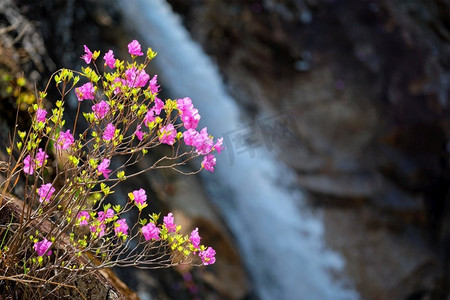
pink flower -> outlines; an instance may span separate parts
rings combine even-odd
[[[77,216],[77,220],[79,225],[82,226],[88,225],[88,222],[90,218],[90,216],[89,212],[85,211],[80,211]]]
[[[207,128],[206,127],[201,130],[201,131],[197,137],[196,143],[195,145],[199,154],[205,155],[212,151],[213,143],[213,139],[209,135],[207,132]]]
[[[45,163],[45,162],[49,156],[41,149],[43,148],[39,148],[38,151],[38,153],[36,155],[36,166],[38,167],[42,167]]]
[[[152,223],[146,224],[148,225],[143,226],[141,230],[144,237],[146,241],[150,240],[151,239],[159,240],[160,229]]]
[[[169,145],[173,145],[175,141],[176,133],[176,131],[173,125],[174,124],[168,124],[160,129],[160,134],[159,139],[161,143],[164,143]]]
[[[114,226],[116,227],[114,229],[116,236],[127,235],[128,227],[128,226],[125,219],[120,219],[118,220],[117,220]]]
[[[169,232],[176,232],[176,224],[174,224],[174,218],[172,213],[169,213],[168,215],[163,218],[164,224],[165,225]]]
[[[198,125],[199,121],[201,117],[198,113],[198,110],[194,108],[191,110],[186,111],[181,114],[181,119],[183,122],[185,128],[188,129],[196,129]]]
[[[200,237],[198,232],[198,228],[197,228],[191,232],[190,239],[191,242],[194,247],[194,248],[198,249],[200,245],[200,243],[201,237]]]
[[[109,178],[109,174],[113,171],[106,168],[108,168],[110,164],[110,159],[104,158],[101,163],[97,166],[97,171],[102,174],[107,179]]]
[[[211,154],[204,157],[201,164],[205,169],[206,170],[211,171],[209,172],[214,172],[214,166],[216,163],[216,157],[215,159],[214,155]]]
[[[154,110],[155,114],[155,115],[159,115],[164,107],[164,102],[160,99],[157,97],[155,97],[154,106],[152,109]]]
[[[100,223],[98,224],[94,224],[96,225],[89,226],[90,231],[94,234],[94,236],[102,237],[105,233],[106,225],[104,223]]]
[[[223,144],[223,138],[219,138],[216,143],[213,147],[219,154],[226,148],[222,146]]]
[[[55,191],[55,188],[53,188],[51,183],[49,183],[41,186],[38,190],[38,194],[40,197],[39,202],[43,202],[47,203],[49,202],[52,195]]]
[[[97,220],[101,222],[103,222],[107,219],[110,219],[114,217],[114,210],[110,208],[108,210],[107,208],[106,214],[104,211],[100,211],[98,214],[98,216]]]
[[[102,101],[92,106],[92,110],[93,110],[97,119],[102,119],[109,111],[110,106],[109,105],[106,101],[102,100]]]
[[[133,68],[130,68],[125,71],[126,79],[126,84],[130,87],[134,88],[135,87],[141,87],[145,86],[149,79],[150,78],[148,74],[143,70],[138,71],[135,67],[131,67]]]
[[[190,128],[192,129],[189,129],[184,132],[183,133],[183,138],[186,145],[190,146],[194,146],[196,145],[197,137],[199,133],[194,129]]]
[[[85,60],[86,64],[89,64],[91,62],[93,55],[89,48],[85,45],[84,46],[85,54],[82,56],[80,57]]]
[[[106,141],[112,140],[114,138],[115,132],[115,126],[111,123],[109,123],[106,127],[104,132],[103,135],[103,139]]]
[[[151,109],[149,109],[146,114],[144,118],[144,123],[147,127],[151,126],[148,124],[152,122],[155,120],[154,114],[154,112],[153,108]]]
[[[133,191],[132,194],[134,199],[131,200],[134,200],[136,204],[141,204],[141,205],[145,204],[146,200],[147,200],[147,196],[145,190],[141,188],[141,189]]]
[[[38,108],[36,112],[36,116],[37,122],[44,122],[46,121],[46,117],[47,111],[44,109]]]
[[[114,51],[110,50],[104,55],[105,64],[109,66],[109,68],[113,69],[115,68],[115,64],[116,58],[115,60],[113,52]]]
[[[136,136],[141,142],[143,139],[144,132],[141,131],[140,128],[141,130],[141,125],[137,125],[137,127],[135,133]]]
[[[68,148],[74,143],[74,139],[70,132],[70,130],[65,131],[67,132],[63,132],[61,131],[58,139],[56,145],[56,149],[59,150],[64,150]]]
[[[199,255],[199,256],[202,260],[204,265],[210,265],[215,263],[216,259],[215,260],[215,255],[216,253],[214,249],[210,247],[209,247],[205,250],[200,252]]]
[[[182,112],[193,109],[194,107],[192,103],[192,100],[188,97],[184,97],[186,98],[178,99],[177,102],[177,107],[180,112]]]
[[[128,44],[128,52],[132,55],[138,56],[142,56],[143,54],[141,50],[141,46],[137,40],[133,40],[132,42]]]
[[[42,256],[45,254],[49,256],[52,254],[52,250],[47,250],[51,247],[52,243],[45,238],[45,239],[39,242],[36,242],[34,245],[34,250],[37,252],[38,256]]]
[[[34,173],[34,164],[35,164],[33,159],[32,159],[30,155],[27,155],[24,160],[23,163],[24,163],[24,167],[23,169],[24,173],[31,175]]]
[[[155,94],[159,92],[159,89],[160,85],[157,85],[157,75],[154,75],[152,79],[150,80],[149,84],[149,88],[152,93]]]
[[[76,95],[78,99],[78,101],[82,101],[86,99],[87,100],[91,100],[95,99],[95,94],[94,96],[95,90],[95,89],[92,83],[90,82],[87,83],[75,89]]]

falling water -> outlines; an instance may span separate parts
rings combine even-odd
[[[323,225],[319,215],[311,213],[303,203],[301,192],[292,189],[294,178],[293,172],[281,164],[267,151],[258,151],[254,157],[237,153],[229,146],[229,155],[223,154],[217,157],[216,171],[211,177],[207,174],[203,176],[211,196],[215,201],[235,236],[258,295],[263,299],[358,299],[357,293],[342,281],[333,277],[332,273],[342,271],[344,263],[341,257],[327,248],[323,239]],[[163,0],[131,0],[118,2],[129,24],[138,32],[145,47],[150,46],[159,53],[155,62],[160,70],[160,76],[168,87],[173,98],[190,97],[202,116],[199,127],[208,126],[208,131],[215,136],[221,136],[242,128],[243,121],[239,108],[234,101],[226,92],[217,68],[190,37],[177,15],[173,13],[170,6]],[[233,163],[229,160],[231,153],[233,157]]]

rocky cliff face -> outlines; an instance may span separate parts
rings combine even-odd
[[[256,117],[259,111],[282,117],[282,121],[268,129],[279,148],[280,157],[297,170],[299,185],[311,194],[313,205],[320,206],[325,214],[328,244],[346,256],[348,273],[353,279],[363,299],[420,299],[424,297],[445,298],[449,291],[449,179],[450,104],[448,99],[449,53],[449,5],[444,1],[317,1],[313,0],[257,1],[192,1],[169,0],[174,9],[181,14],[192,35],[217,62],[231,93],[259,124],[264,121]]]

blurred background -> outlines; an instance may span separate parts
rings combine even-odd
[[[174,213],[176,222],[188,230],[198,227],[204,242],[217,250],[217,264],[207,267],[158,270],[117,269],[116,274],[143,299],[450,299],[450,218],[449,197],[450,109],[449,104],[450,4],[443,0],[208,0],[78,0],[0,0],[0,72],[14,76],[25,76],[30,93],[44,87],[51,73],[61,67],[79,69],[82,64],[83,44],[103,52],[112,49],[117,57],[127,58],[126,45],[133,39],[139,40],[144,48],[151,47],[159,53],[147,71],[151,76],[157,74],[164,99],[190,97],[202,116],[199,128],[206,127],[216,137],[223,136],[227,149],[217,159],[216,172],[187,177],[166,171],[149,173],[128,183],[126,188],[114,194],[119,202],[131,188],[144,187],[151,196],[150,210]],[[11,83],[2,76],[0,133],[4,142],[14,121],[14,96],[6,87]],[[77,103],[74,94],[68,103],[75,111]],[[25,110],[30,99],[20,99]],[[198,168],[199,161],[186,168]]]

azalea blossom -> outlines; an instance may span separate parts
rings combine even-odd
[[[44,239],[44,240],[35,243],[34,246],[34,250],[37,252],[38,256],[42,256],[45,254],[49,256],[52,254],[52,251],[48,249],[51,247],[52,243],[45,238]]]
[[[165,225],[169,232],[176,232],[176,224],[174,224],[174,218],[172,213],[169,213],[168,215],[163,218],[164,224]]]
[[[134,40],[128,44],[128,52],[132,55],[138,56],[142,56],[143,54],[141,50],[141,46],[139,42],[136,40]]]
[[[110,106],[106,101],[102,100],[102,101],[92,106],[92,110],[93,110],[95,115],[97,119],[103,119],[104,117],[109,111]]]
[[[140,128],[141,130],[141,125],[137,125],[137,127],[134,133],[139,140],[142,141],[143,139],[144,132],[141,131]]]
[[[199,257],[202,259],[203,265],[209,265],[214,264],[216,260],[215,257],[216,252],[215,251],[212,247],[208,247],[206,250],[202,251],[199,253]]]
[[[173,125],[174,124],[168,124],[160,129],[160,134],[159,139],[161,143],[164,143],[169,145],[173,145],[175,141],[176,135],[176,131]]]
[[[154,75],[150,81],[149,83],[149,87],[148,87],[150,91],[154,94],[156,94],[160,91],[159,90],[160,85],[157,85],[157,75]]]
[[[104,132],[103,135],[103,139],[106,141],[112,140],[114,138],[115,132],[115,126],[111,123],[109,123],[106,127]]]
[[[55,189],[52,185],[51,183],[50,183],[42,185],[38,190],[39,200],[39,202],[43,202],[47,203],[49,202],[51,197],[55,191]]]
[[[120,219],[118,220],[117,220],[114,226],[116,227],[114,229],[116,236],[127,235],[128,227],[128,226],[125,219]]]
[[[44,122],[46,121],[46,117],[47,111],[44,109],[38,108],[36,112],[36,116],[37,122]]]
[[[97,220],[101,222],[107,221],[105,220],[108,219],[112,219],[114,216],[114,210],[110,208],[105,211],[107,212],[101,211],[100,212],[99,211]]]
[[[56,149],[59,150],[64,150],[68,148],[74,143],[74,139],[71,133],[70,134],[70,130],[65,131],[67,132],[63,132],[61,131],[58,139],[56,145]]]
[[[106,169],[109,167],[110,163],[110,159],[104,158],[101,163],[97,166],[97,171],[102,174],[107,179],[109,178],[109,174],[113,171],[109,169]]]
[[[38,151],[38,153],[36,155],[36,166],[38,167],[42,167],[45,163],[49,156],[41,149],[43,148],[39,148]]]
[[[24,163],[24,167],[23,169],[24,173],[31,175],[34,173],[34,161],[31,157],[30,155],[27,155],[24,160],[23,163]]]
[[[141,231],[146,241],[151,240],[149,239],[159,240],[160,229],[154,224],[150,222],[150,223],[146,225],[141,228]]]
[[[94,96],[95,90],[95,89],[92,83],[90,82],[87,83],[75,89],[75,92],[77,97],[80,102],[84,100],[91,100],[95,99],[95,94]]]
[[[200,243],[201,237],[200,237],[198,232],[198,228],[197,228],[191,232],[190,239],[191,242],[194,247],[194,248],[198,249],[200,247]]]
[[[80,211],[77,216],[77,220],[79,225],[82,226],[88,225],[89,219],[90,219],[90,215],[88,211]]]
[[[91,62],[93,55],[93,54],[90,50],[85,44],[84,46],[85,54],[82,56],[80,57],[85,60],[86,64],[89,64]]]
[[[147,200],[147,196],[145,190],[141,188],[141,189],[133,191],[132,194],[134,199],[131,200],[134,200],[136,204],[141,204],[141,205],[145,204],[146,200]]]
[[[131,67],[125,71],[126,80],[126,84],[130,87],[132,88],[139,87],[144,87],[147,83],[150,77],[149,76],[145,71],[146,70],[138,70],[134,67]]]
[[[216,163],[216,158],[213,156],[215,155],[209,154],[211,155],[206,155],[203,159],[201,164],[205,169],[206,170],[211,171],[209,172],[214,172],[214,167]]]
[[[113,69],[115,68],[115,64],[116,58],[115,60],[113,52],[114,51],[110,50],[104,55],[105,64],[108,65],[109,68]]]
[[[105,234],[106,226],[104,223],[97,223],[89,227],[90,231],[94,236],[102,237]]]

